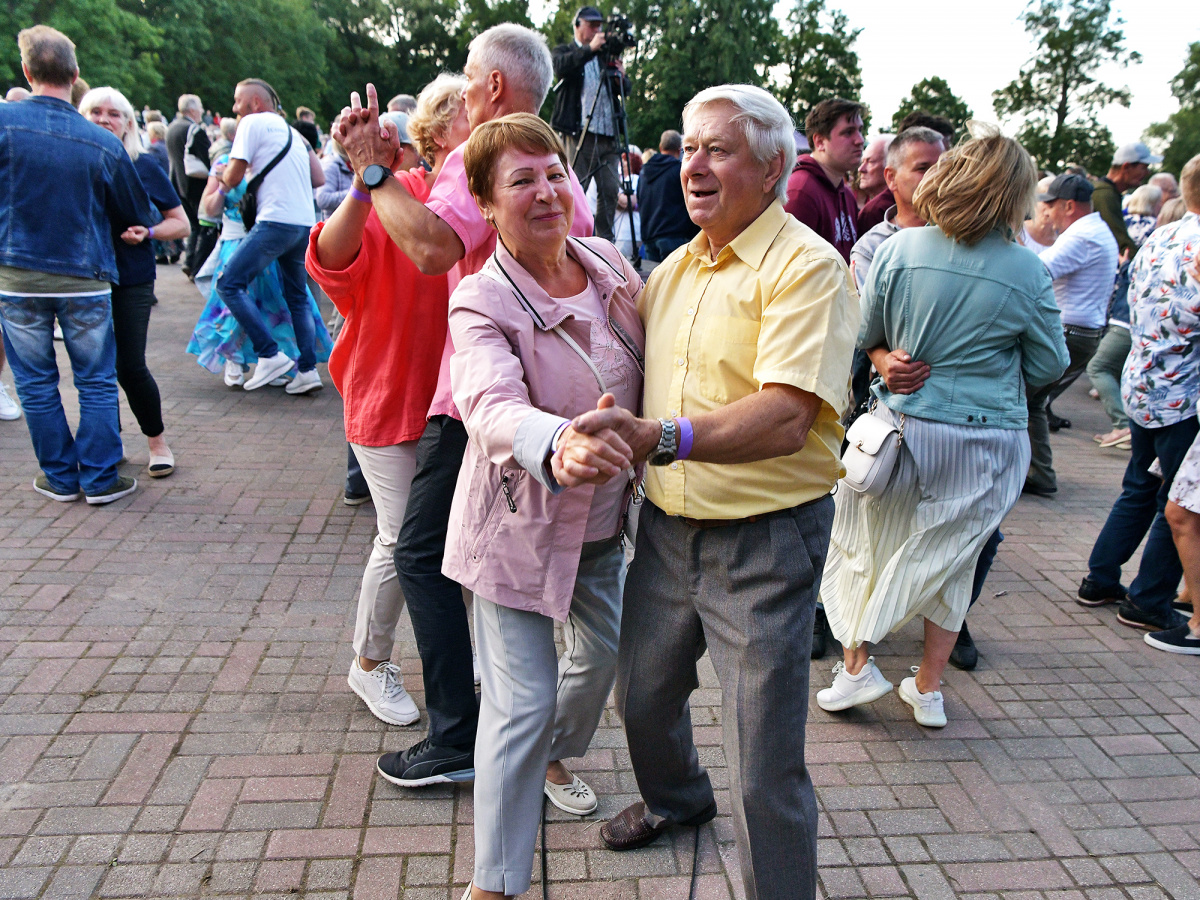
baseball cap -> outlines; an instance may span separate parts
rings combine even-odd
[[[1124,145],[1118,149],[1114,155],[1112,165],[1117,166],[1132,163],[1141,163],[1149,165],[1162,163],[1163,159],[1161,155],[1152,154],[1147,146],[1139,141]]]
[[[408,133],[407,127],[409,116],[405,112],[386,112],[380,115],[381,119],[392,122],[397,129],[399,139],[400,143],[412,145],[413,142]]]
[[[1085,202],[1090,202],[1093,191],[1092,185],[1084,176],[1070,173],[1065,173],[1055,177],[1046,191],[1037,195],[1037,201],[1042,202],[1051,202],[1058,199],[1064,199]]]
[[[603,22],[604,18],[598,9],[592,6],[583,6],[578,11],[575,18],[576,23],[581,20],[596,22]]]

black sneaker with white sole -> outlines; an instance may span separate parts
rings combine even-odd
[[[1145,642],[1152,647],[1171,653],[1200,656],[1200,639],[1192,635],[1190,625],[1185,623],[1177,627],[1165,631],[1148,633],[1144,637]]]
[[[81,494],[77,488],[74,492],[66,491],[61,491],[52,485],[45,474],[41,473],[35,479],[33,483],[33,487],[36,492],[42,495],[58,502],[69,502],[78,500]]]
[[[104,505],[115,501],[131,494],[137,489],[137,479],[126,476],[119,476],[109,487],[95,493],[85,495],[86,503],[90,505]]]
[[[383,778],[394,784],[405,787],[418,787],[441,783],[456,783],[473,781],[475,776],[473,749],[464,750],[445,746],[433,745],[427,737],[402,752],[382,754],[377,763],[377,770]]]
[[[1125,600],[1127,595],[1126,589],[1119,584],[1108,586],[1101,585],[1086,576],[1082,580],[1078,590],[1076,603],[1089,607],[1097,607]]]
[[[1117,616],[1119,622],[1129,626],[1153,632],[1171,631],[1187,621],[1185,617],[1173,610],[1168,610],[1165,618],[1145,611],[1138,607],[1131,601],[1127,599],[1120,603]]]

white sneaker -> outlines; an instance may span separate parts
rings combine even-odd
[[[833,667],[834,680],[831,687],[817,692],[817,704],[824,710],[832,712],[870,703],[888,694],[893,688],[875,664],[873,657],[869,657],[867,662],[857,675],[852,675],[845,669],[844,662],[840,661]]]
[[[287,393],[295,395],[309,393],[323,388],[323,384],[318,373],[315,368],[306,372],[299,372],[284,389]]]
[[[915,677],[906,677],[900,684],[898,692],[900,698],[912,708],[916,722],[927,727],[940,728],[946,726],[947,720],[944,711],[943,693],[939,691],[923,693],[917,688]],[[912,666],[911,671],[916,674],[920,667]]]
[[[598,801],[592,789],[576,775],[572,774],[572,783],[564,785],[558,785],[546,779],[544,789],[545,796],[559,809],[570,814],[581,816],[588,816],[598,808]]]
[[[20,418],[22,414],[20,407],[15,399],[9,394],[5,385],[0,382],[0,420],[10,421]]]
[[[244,384],[244,371],[242,365],[231,360],[227,360],[225,364],[224,375],[224,383],[230,387],[236,387]]]
[[[404,726],[417,722],[420,717],[418,708],[403,686],[399,668],[390,662],[381,663],[372,671],[362,670],[356,655],[348,676],[349,687],[363,700],[374,715],[388,724]]]
[[[280,350],[272,357],[265,359],[260,358],[255,368],[254,374],[243,384],[244,390],[249,391],[256,390],[290,369],[294,365],[294,361]]]

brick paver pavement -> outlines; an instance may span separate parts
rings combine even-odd
[[[0,898],[166,897],[459,898],[472,866],[471,788],[398,789],[373,776],[375,756],[418,740],[424,727],[390,728],[373,718],[345,685],[358,584],[373,532],[373,508],[342,505],[341,402],[331,386],[314,398],[228,390],[182,351],[202,302],[175,269],[163,269],[150,354],[179,471],[108,507],[53,503],[29,489],[36,468],[23,422],[0,423]],[[1076,425],[1055,437],[1062,487],[1056,500],[1023,498],[1005,525],[1006,541],[971,624],[982,654],[975,673],[947,670],[947,729],[924,731],[894,694],[866,709],[832,716],[812,706],[807,750],[821,805],[820,873],[823,897],[1102,899],[1200,898],[1200,661],[1153,652],[1108,609],[1086,610],[1072,600],[1089,548],[1115,495],[1125,454],[1095,449],[1089,436],[1106,427],[1081,383],[1058,406]],[[683,900],[688,894],[693,835],[686,830],[643,851],[619,855],[600,848],[597,823],[627,805],[636,792],[619,723],[609,709],[587,758],[574,765],[602,797],[599,814],[583,822],[553,812],[548,830],[550,897]],[[698,897],[741,897],[726,795],[719,793],[720,818],[702,829]],[[693,708],[698,744],[719,790],[728,784],[720,745],[720,694],[706,660]],[[895,683],[918,658],[919,632],[911,625],[876,651],[882,668]],[[406,620],[396,652],[411,691],[423,703],[418,660]],[[130,474],[141,474],[148,451],[125,409]],[[812,691],[827,684],[832,656],[812,667]]]

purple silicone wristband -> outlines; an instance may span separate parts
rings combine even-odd
[[[676,455],[676,460],[684,460],[689,456],[693,443],[693,428],[689,419],[685,418],[676,418],[675,421],[680,434],[678,451]]]
[[[349,190],[349,195],[356,200],[369,204],[373,202],[371,195],[358,190],[353,184]]]

